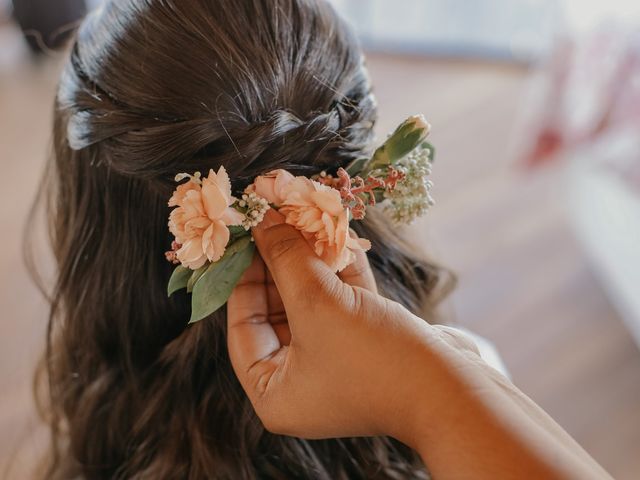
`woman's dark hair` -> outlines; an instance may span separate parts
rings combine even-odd
[[[61,80],[55,108],[54,152],[47,177],[49,215],[53,248],[58,266],[57,282],[52,294],[45,371],[48,382],[46,404],[53,440],[46,478],[317,479],[390,479],[427,478],[427,474],[416,453],[390,438],[363,438],[310,441],[271,434],[264,429],[233,373],[227,353],[224,310],[188,327],[190,308],[187,294],[165,295],[172,266],[163,257],[170,244],[167,203],[175,174],[225,166],[238,191],[257,175],[278,168],[305,175],[334,170],[369,152],[376,110],[362,56],[355,39],[326,2],[318,0],[115,0],[106,2],[80,26]],[[360,235],[373,241],[370,260],[382,293],[427,316],[448,285],[439,269],[413,254],[380,214],[371,209],[365,221],[353,225]]]

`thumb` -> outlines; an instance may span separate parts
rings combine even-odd
[[[318,257],[304,238],[300,231],[285,223],[282,215],[271,208],[266,214],[264,219],[253,231],[255,242],[260,254],[273,278],[285,306],[289,309],[297,306],[304,307],[309,303],[316,303],[319,295],[334,293],[339,289],[342,283],[334,272]]]

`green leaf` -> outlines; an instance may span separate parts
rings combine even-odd
[[[209,266],[208,262],[204,266],[197,270],[193,271],[193,272],[188,281],[186,286],[188,294],[189,293],[191,293],[195,284],[200,277],[202,276]]]
[[[172,274],[168,284],[167,292],[169,297],[170,296],[177,291],[183,288],[187,287],[187,283],[193,272],[193,271],[187,268],[180,265],[176,267]]]
[[[218,261],[211,264],[194,285],[192,295],[192,312],[189,324],[200,321],[215,312],[225,304],[244,272],[252,262],[255,248],[250,236],[243,236],[228,247],[223,257]]]
[[[358,175],[365,170],[365,168],[370,159],[366,158],[360,158],[351,162],[345,169],[350,176],[353,177]]]
[[[248,236],[249,234],[248,232],[243,226],[239,225],[228,226],[232,239],[235,238],[243,236]]]

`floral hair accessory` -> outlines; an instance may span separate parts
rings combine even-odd
[[[351,237],[349,229],[349,221],[364,219],[367,208],[380,204],[394,223],[409,223],[425,213],[434,203],[430,195],[432,184],[428,178],[435,153],[432,145],[425,141],[430,129],[423,115],[411,117],[401,124],[375,152],[371,158],[356,159],[346,169],[340,168],[333,174],[323,172],[311,178],[293,175],[285,170],[276,170],[257,177],[237,198],[233,196],[229,177],[224,167],[203,177],[199,172],[178,174],[174,180],[180,183],[167,203],[172,209],[169,219],[169,229],[175,238],[171,250],[166,253],[166,259],[177,265],[169,281],[168,296],[184,288],[191,294],[192,310],[190,324],[202,320],[223,306],[252,260],[255,248],[250,230],[261,222],[268,208],[277,209],[285,218],[285,222],[299,230],[316,254],[334,271],[341,271],[355,261],[355,252],[370,250],[369,240]]]

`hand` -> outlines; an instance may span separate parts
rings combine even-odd
[[[365,254],[359,251],[356,262],[336,276],[314,253],[298,231],[284,223],[280,214],[271,210],[264,222],[253,232],[261,257],[256,257],[228,302],[228,342],[230,357],[236,373],[265,427],[272,432],[308,438],[317,438],[398,433],[396,418],[403,417],[403,425],[415,401],[412,389],[417,384],[413,375],[415,363],[421,361],[421,345],[428,337],[430,326],[399,305],[376,294],[376,284]]]
[[[504,478],[589,479],[611,478],[565,431],[503,376],[482,361],[473,342],[454,328],[431,326],[396,303],[377,295],[372,272],[364,254],[340,276],[334,274],[314,253],[298,231],[284,223],[281,215],[272,210],[253,233],[260,253],[228,301],[228,349],[235,372],[265,427],[274,433],[314,439],[353,436],[390,435],[419,451],[435,478],[486,479]]]

